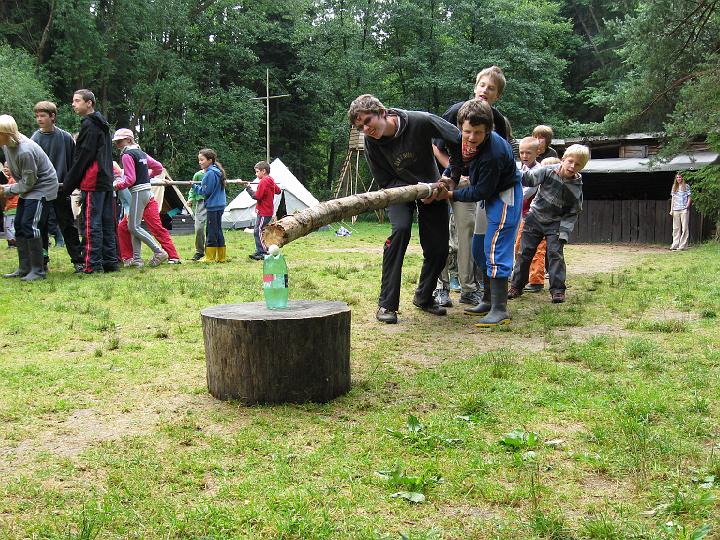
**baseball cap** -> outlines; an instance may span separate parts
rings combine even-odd
[[[134,141],[134,134],[130,129],[126,128],[122,128],[115,131],[112,141],[116,141],[126,139],[128,138]]]

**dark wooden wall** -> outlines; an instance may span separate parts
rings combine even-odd
[[[582,211],[570,239],[573,243],[636,243],[665,244],[669,246],[672,242],[672,217],[669,213],[669,200],[585,200]],[[691,206],[690,227],[690,242],[697,242],[708,237],[709,224],[705,223],[699,213]]]

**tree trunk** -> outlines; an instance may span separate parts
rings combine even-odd
[[[371,211],[382,209],[394,204],[404,203],[428,197],[430,193],[428,184],[419,184],[364,193],[327,201],[285,217],[273,224],[267,226],[262,232],[265,245],[275,244],[281,246],[308,234],[320,227]]]
[[[350,386],[350,308],[343,302],[317,301],[291,301],[285,309],[268,310],[263,302],[215,306],[201,311],[205,346],[208,390],[218,399],[237,399],[246,404],[314,401],[326,402],[346,392]]]

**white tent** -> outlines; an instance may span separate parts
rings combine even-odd
[[[285,206],[288,214],[320,203],[299,181],[282,162],[281,160],[276,158],[271,164],[271,175],[282,191],[280,195],[276,195],[274,199],[274,208],[277,212],[283,195],[285,199]],[[222,227],[228,229],[236,229],[254,226],[256,215],[255,211],[256,203],[244,189],[231,203],[227,205],[222,217]],[[257,181],[252,184],[256,190]]]

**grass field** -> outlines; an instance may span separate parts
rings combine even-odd
[[[341,300],[352,306],[352,389],[332,403],[250,407],[216,400],[207,393],[200,310],[210,305],[261,300],[261,264],[246,258],[253,248],[252,234],[227,233],[229,264],[190,263],[87,277],[73,275],[65,250],[53,248],[50,278],[34,285],[3,279],[0,307],[0,538],[105,539],[126,538],[409,539],[681,539],[720,538],[720,439],[718,391],[720,380],[720,245],[708,244],[680,253],[659,250],[630,252],[621,265],[608,264],[624,249],[568,245],[569,277],[568,303],[553,306],[545,293],[512,301],[513,324],[494,330],[476,330],[458,306],[441,319],[412,308],[411,300],[421,261],[416,236],[406,260],[399,325],[379,325],[374,319],[386,225],[361,224],[349,239],[319,232],[287,246],[291,298]],[[0,271],[15,269],[15,251],[1,250]],[[175,238],[184,258],[192,253],[190,236]],[[586,272],[573,271],[575,261],[584,261]]]

